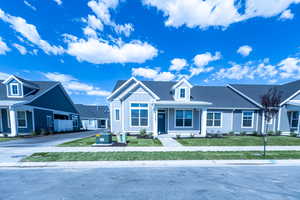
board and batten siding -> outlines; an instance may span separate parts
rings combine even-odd
[[[257,110],[235,110],[233,113],[233,130],[231,131],[239,133],[243,132],[247,132],[249,133],[254,131],[258,131],[259,132],[261,130],[259,124],[259,114]],[[253,122],[253,126],[248,128],[242,127],[242,116],[243,111],[250,111],[254,112]]]
[[[232,131],[233,115],[233,110],[222,110],[212,109],[208,109],[207,112],[220,112],[221,114],[221,126],[219,127],[211,127],[207,126],[207,133],[227,133],[231,131]]]
[[[51,116],[53,121],[53,112],[51,111],[38,109],[34,109],[34,114],[35,126],[35,130],[37,131],[41,131],[42,129],[47,130],[50,128],[48,127],[47,126],[47,116]]]

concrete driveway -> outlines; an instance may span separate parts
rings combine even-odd
[[[7,141],[5,142],[0,142],[0,147],[40,147],[55,146],[62,143],[78,139],[95,135],[96,133],[103,132],[103,130],[95,130],[93,131],[89,131],[72,133],[64,134],[58,134],[54,135],[37,137],[29,138],[25,138]]]

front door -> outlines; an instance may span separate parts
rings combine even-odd
[[[165,120],[165,114],[166,116],[165,112],[158,112],[158,133],[160,134],[164,134],[166,133]]]
[[[98,120],[98,128],[106,128],[106,120]]]

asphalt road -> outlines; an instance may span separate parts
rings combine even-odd
[[[183,168],[108,168],[86,169],[0,169],[0,199],[11,200],[22,200],[26,199],[35,200],[73,200],[106,199],[120,200],[129,199],[176,199],[192,199],[233,200],[237,199],[248,200],[285,200],[300,199],[300,167],[240,166],[232,167],[213,167]]]
[[[97,130],[95,131],[90,131],[71,133],[61,134],[57,134],[53,135],[36,137],[30,138],[24,138],[2,142],[0,142],[0,147],[36,147],[51,146],[55,146],[62,143],[82,138],[94,135],[100,131],[103,131],[101,130]]]

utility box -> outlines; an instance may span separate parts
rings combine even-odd
[[[102,145],[100,144],[104,145],[108,145],[112,144],[112,135],[107,133],[100,133],[102,134],[97,134],[96,137],[96,145],[98,144]]]

